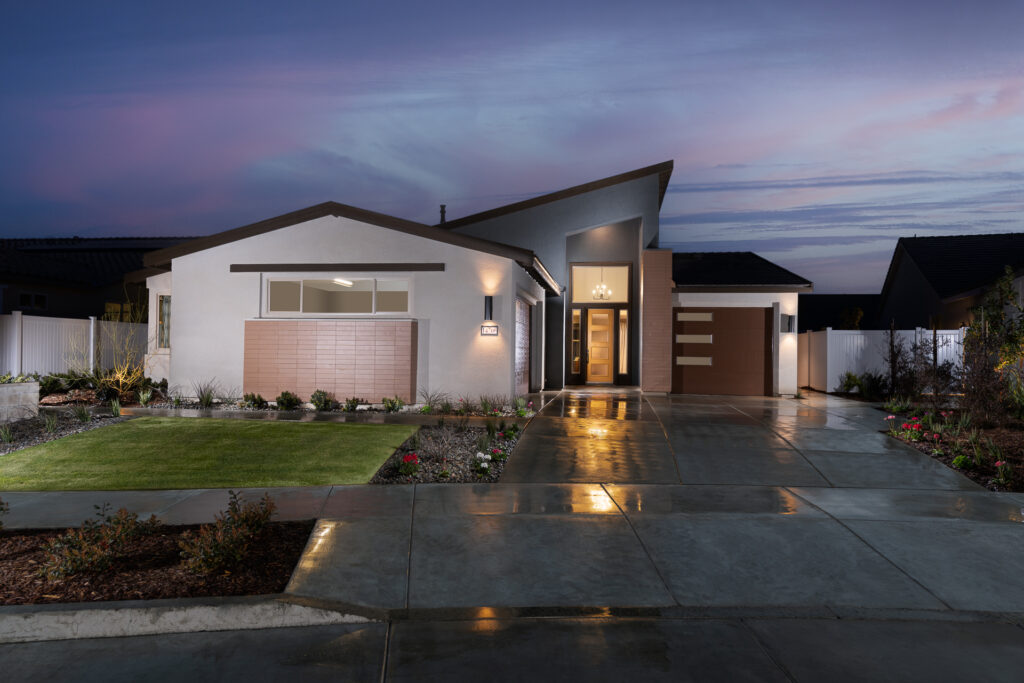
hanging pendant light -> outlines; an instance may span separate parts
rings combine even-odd
[[[612,292],[605,283],[603,277],[603,267],[600,268],[600,283],[593,289],[592,293],[594,300],[608,300],[611,298]]]

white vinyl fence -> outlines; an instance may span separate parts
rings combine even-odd
[[[141,360],[147,350],[147,324],[142,324],[102,321],[95,318],[76,319],[27,316],[15,312],[9,315],[0,315],[0,374],[50,373],[112,367],[116,361],[130,354]]]
[[[849,372],[859,375],[865,372],[872,372],[887,375],[888,330],[835,330],[828,328],[822,331],[802,333],[798,335],[798,384],[802,387],[808,386],[816,390],[830,392],[837,391],[844,373]],[[958,368],[961,364],[965,329],[935,331],[938,364],[950,361]],[[895,332],[909,350],[912,344],[926,341],[930,343],[933,337],[933,330],[919,328],[914,330],[899,330]]]

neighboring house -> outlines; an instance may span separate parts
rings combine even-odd
[[[146,252],[174,245],[189,238],[44,238],[0,239],[0,315],[16,311],[35,316],[82,318],[93,316],[119,320],[145,315],[144,311],[132,312],[131,307],[145,300],[144,288],[140,284],[125,283],[125,276],[143,267],[143,256]]]
[[[823,330],[829,327],[836,329],[856,329],[865,330],[880,329],[879,308],[881,301],[881,294],[799,294],[799,330],[802,332]]]
[[[917,327],[949,329],[965,326],[971,322],[971,308],[981,303],[985,295],[1003,274],[1007,265],[1018,275],[1024,268],[1024,233],[900,238],[894,251],[883,288],[879,319],[880,327],[887,329],[893,320],[897,329],[911,329]],[[1015,284],[1020,293],[1020,277]]]
[[[150,350],[147,371],[188,393],[191,383],[215,378],[220,384],[273,398],[284,389],[308,399],[314,388],[376,401],[395,394],[410,402],[422,392],[446,391],[453,395],[510,394],[581,384],[641,386],[646,392],[691,391],[686,382],[673,387],[674,368],[700,368],[702,393],[794,394],[797,390],[795,321],[797,292],[810,289],[810,283],[750,254],[771,277],[751,282],[737,269],[731,282],[690,282],[685,274],[699,271],[697,263],[682,269],[683,284],[673,282],[673,252],[658,248],[658,214],[673,165],[666,162],[441,224],[430,226],[330,202],[148,254],[146,266],[164,271],[150,276]],[[757,381],[736,382],[731,353],[733,348],[756,350],[772,359],[757,367]],[[673,320],[709,328],[699,350],[675,346]],[[757,331],[733,319],[756,308]]]

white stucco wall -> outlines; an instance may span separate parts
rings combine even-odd
[[[145,357],[145,370],[147,376],[157,381],[167,378],[170,382],[170,349],[162,349],[158,347],[159,296],[172,294],[172,273],[168,272],[153,276],[147,278],[149,318],[147,332],[147,353]],[[172,332],[174,323],[172,310]],[[175,301],[172,296],[172,309]]]
[[[457,394],[512,394],[514,389],[514,296],[519,288],[543,302],[543,289],[513,260],[346,219],[328,216],[173,259],[173,276],[170,383],[187,394],[193,381],[215,379],[226,388],[241,388],[243,373],[244,321],[270,317],[261,310],[264,276],[327,279],[336,277],[409,279],[409,313],[346,317],[350,319],[410,318],[418,320],[417,390],[442,390]],[[358,263],[363,262],[444,262],[444,272],[358,272],[230,273],[231,263]],[[494,295],[494,319],[501,331],[497,337],[480,337],[480,326],[483,321],[484,295]],[[156,307],[151,304],[151,325],[155,324]]]
[[[673,306],[736,307],[773,308],[773,349],[777,356],[775,360],[774,392],[779,395],[795,395],[798,389],[798,335],[794,333],[780,334],[780,314],[798,315],[798,294],[794,292],[777,293],[767,292],[724,293],[682,293],[678,292],[673,294]],[[795,324],[793,330],[800,329]]]

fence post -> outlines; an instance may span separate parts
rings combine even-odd
[[[12,315],[13,357],[12,374],[16,376],[22,374],[23,364],[23,315],[21,311],[12,311]]]
[[[95,372],[96,368],[96,355],[97,341],[96,336],[97,320],[96,316],[89,316],[89,320],[90,324],[89,329],[89,345],[88,366],[90,372]]]

